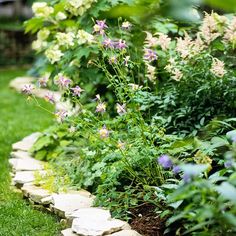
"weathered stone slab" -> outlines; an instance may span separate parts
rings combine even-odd
[[[123,230],[112,234],[107,235],[109,236],[143,236],[137,232],[133,230]]]
[[[22,140],[12,145],[13,150],[29,151],[32,147],[33,145],[37,140],[41,134],[42,133],[37,132],[36,133],[32,133],[32,134],[26,137]]]
[[[17,173],[16,171],[15,178],[14,176],[13,181],[17,184],[24,185],[24,184],[33,182],[35,179],[35,171],[18,171]],[[42,175],[46,173],[45,171],[40,171],[39,173]]]
[[[12,158],[8,160],[10,161],[9,162],[12,167],[15,171],[29,171],[42,170],[43,168],[43,163],[35,159],[31,158],[26,158],[22,159],[16,158]]]
[[[76,218],[73,220],[72,227],[72,231],[80,235],[87,236],[100,236],[109,234],[125,229],[131,229],[128,223],[120,220],[115,219],[107,220],[101,220],[97,217],[96,221],[94,217],[92,220],[89,218]]]
[[[21,189],[25,197],[26,197],[30,198],[33,202],[38,203],[40,204],[42,199],[50,196],[50,195],[49,191],[46,190],[36,186],[27,184],[24,184],[24,185]]]
[[[47,205],[51,204],[53,199],[52,196],[48,196],[46,197],[41,199],[41,204],[46,205]]]
[[[88,208],[92,206],[93,202],[93,198],[89,197],[86,197],[79,194],[73,194],[66,193],[62,194],[53,194],[52,197],[52,203],[50,206],[53,212],[54,211],[58,216],[62,217],[66,217],[66,216],[71,214],[74,211],[83,208]]]
[[[62,231],[61,232],[62,236],[77,236],[77,234],[73,233],[73,232],[71,228],[67,228],[69,229],[66,229]]]
[[[11,158],[23,159],[26,158],[32,158],[28,152],[19,150],[17,151],[11,152],[10,155]]]
[[[111,215],[109,210],[107,210],[99,208],[93,207],[89,207],[91,208],[84,208],[77,210],[73,212],[69,215],[68,216],[69,219],[79,218],[86,219],[90,219],[91,221],[99,219],[102,220],[106,221],[111,219]]]

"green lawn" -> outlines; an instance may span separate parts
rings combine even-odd
[[[41,212],[35,209],[22,199],[21,196],[13,191],[9,184],[10,183],[8,159],[12,143],[17,142],[25,136],[36,131],[40,131],[49,126],[52,122],[52,117],[47,113],[41,110],[34,105],[26,101],[25,97],[8,88],[9,81],[18,76],[24,75],[25,71],[23,70],[10,69],[8,70],[0,70],[0,236],[50,236],[59,235],[60,226],[56,218],[50,215]]]

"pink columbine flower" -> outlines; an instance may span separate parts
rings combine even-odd
[[[96,108],[96,112],[100,113],[104,113],[106,110],[106,106],[105,102],[102,102],[98,103],[98,104]]]
[[[66,118],[68,115],[67,111],[65,110],[58,110],[60,111],[56,111],[55,113],[56,119],[57,117],[58,122],[63,122]]]
[[[115,43],[115,48],[118,49],[122,50],[128,47],[127,46],[127,45],[125,41],[121,39],[119,41]]]
[[[81,92],[85,91],[82,89],[80,88],[82,87],[77,86],[73,88],[70,89],[73,91],[73,95],[76,96],[80,97],[81,96]]]
[[[105,125],[99,130],[100,138],[105,139],[103,138],[108,138],[110,133],[110,132],[106,127]]]
[[[144,49],[144,59],[146,59],[146,60],[151,62],[152,61],[156,60],[157,59],[157,55],[156,52],[150,49]]]
[[[22,89],[22,93],[26,94],[27,95],[32,95],[32,92],[34,88],[33,85],[29,84],[25,84],[27,85],[24,85]]]
[[[59,76],[58,80],[56,82],[60,88],[68,88],[72,81],[69,79],[63,76]]]
[[[46,98],[44,99],[52,104],[56,103],[55,102],[55,98],[53,93],[47,93],[44,98]]]
[[[132,24],[130,22],[126,21],[124,22],[123,22],[121,26],[122,28],[122,29],[126,30],[130,30],[132,26]]]
[[[38,83],[39,87],[47,87],[48,79],[49,81],[48,77],[42,77],[44,78],[39,78]]]
[[[127,113],[126,108],[126,104],[120,105],[118,102],[116,108],[117,109],[117,113],[120,115],[123,115]]]
[[[106,25],[106,21],[104,20],[96,20],[96,23],[93,28],[95,33],[97,33],[101,35],[104,35],[105,33],[105,29],[109,27]]]
[[[109,38],[105,38],[102,43],[105,48],[114,48],[114,42]]]

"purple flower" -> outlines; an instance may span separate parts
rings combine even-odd
[[[105,48],[114,48],[114,42],[109,38],[105,38],[102,43]]]
[[[39,88],[40,87],[47,87],[48,79],[48,77],[42,77],[44,78],[40,78],[38,81]]]
[[[61,88],[68,88],[72,81],[69,79],[63,76],[59,76],[57,80],[56,79],[56,84]]]
[[[159,157],[158,162],[161,166],[165,169],[171,168],[173,165],[172,161],[168,155],[163,155]]]
[[[106,106],[105,102],[102,102],[98,103],[98,104],[96,108],[96,112],[100,113],[104,113],[106,110]]]
[[[34,89],[33,85],[29,84],[25,84],[27,85],[24,85],[22,89],[22,93],[26,94],[27,95],[32,95],[32,90]]]
[[[73,91],[73,95],[76,96],[80,97],[81,93],[81,92],[85,91],[78,86],[75,87],[70,89]]]
[[[105,34],[105,29],[109,27],[107,26],[105,20],[96,20],[96,23],[93,28],[95,33],[97,33],[103,35]]]
[[[115,43],[115,48],[118,49],[122,50],[128,47],[127,46],[127,45],[125,41],[121,39],[119,41]]]
[[[190,183],[192,179],[192,175],[188,174],[189,173],[184,173],[182,177],[184,182],[186,183]]]
[[[176,175],[181,171],[181,168],[178,166],[173,166],[172,172]]]
[[[225,168],[231,168],[233,165],[233,161],[232,160],[228,160],[224,162],[224,164]]]
[[[157,59],[157,55],[156,52],[150,49],[144,49],[144,59],[145,59],[151,62],[152,61],[156,60]]]
[[[127,113],[126,108],[126,104],[120,105],[118,102],[116,108],[117,108],[117,112],[119,115],[123,115]]]
[[[100,137],[103,139],[109,137],[109,135],[110,131],[107,129],[105,125],[99,130]]]
[[[45,98],[45,100],[53,104],[55,103],[55,98],[53,93],[47,93],[44,98]]]
[[[67,111],[63,110],[58,110],[60,111],[56,111],[55,114],[56,117],[59,122],[63,122],[68,115]]]

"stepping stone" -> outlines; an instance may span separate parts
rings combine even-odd
[[[59,216],[63,218],[69,215],[74,211],[83,208],[88,208],[92,206],[93,202],[94,199],[91,197],[86,197],[80,194],[75,194],[65,193],[63,194],[53,194],[52,197],[52,203],[50,206],[51,209]]]
[[[13,180],[16,184],[23,185],[27,183],[29,183],[34,182],[35,178],[35,171],[18,171],[20,172],[16,172],[15,177],[14,176]],[[39,171],[39,175],[40,174],[42,175],[47,173],[44,171]]]
[[[66,229],[62,231],[61,232],[62,236],[77,236],[77,234],[73,233],[73,232],[71,228],[67,228],[69,229]]]
[[[41,204],[43,205],[47,205],[51,204],[53,199],[52,196],[48,196],[46,197],[41,199]]]
[[[46,190],[36,186],[27,184],[24,184],[24,185],[21,189],[25,197],[26,197],[30,198],[33,202],[38,203],[40,204],[42,199],[50,196],[50,195],[49,191]]]
[[[123,230],[112,234],[106,235],[109,236],[143,236],[137,232],[133,230]]]
[[[28,152],[24,151],[22,151],[18,150],[18,151],[11,152],[10,155],[11,158],[23,159],[26,158],[32,158]]]
[[[43,168],[43,163],[35,159],[31,158],[26,158],[22,159],[16,158],[13,158],[9,159],[9,162],[12,167],[15,171],[29,171],[42,170]]]
[[[14,150],[29,151],[32,147],[33,145],[37,140],[41,134],[42,133],[37,132],[35,133],[34,133],[24,138],[23,140],[16,143],[12,145],[12,149]]]
[[[99,208],[93,207],[89,207],[91,208],[84,208],[77,210],[73,212],[69,215],[68,216],[69,219],[79,218],[84,219],[90,219],[91,221],[96,220],[97,220],[97,218],[101,219],[106,221],[111,219],[111,215],[109,210],[107,210]]]
[[[97,220],[94,216],[93,219],[89,218],[76,218],[73,220],[72,227],[72,231],[80,235],[85,236],[100,236],[109,234],[125,229],[129,230],[131,229],[128,223],[120,220],[114,219],[108,220],[104,220],[97,218]]]
[[[21,92],[23,87],[24,87],[25,84],[29,84],[33,83],[33,80],[35,80],[31,77],[18,77],[16,78],[10,82],[10,88],[13,88],[19,92]]]

